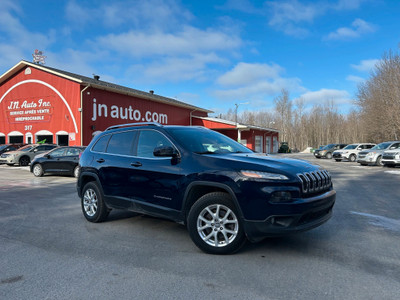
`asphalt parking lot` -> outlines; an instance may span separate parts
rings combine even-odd
[[[287,237],[268,239],[258,243],[245,246],[239,253],[227,256],[206,255],[193,244],[185,227],[165,220],[124,212],[112,211],[107,222],[96,224],[88,223],[82,215],[73,177],[47,176],[36,178],[28,171],[28,167],[10,167],[0,164],[0,299],[9,299],[233,299],[399,299],[400,288],[400,168],[362,167],[355,163],[313,158],[312,154],[292,154],[284,156],[307,160],[322,165],[331,173],[337,196],[333,218],[322,226],[307,232]]]

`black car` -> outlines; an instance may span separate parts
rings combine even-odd
[[[77,183],[77,189],[83,213],[86,219],[91,222],[100,222],[106,219],[111,209],[123,209],[170,219],[186,225],[193,242],[206,253],[224,254],[236,252],[247,240],[258,241],[267,236],[281,235],[308,230],[318,226],[327,221],[331,216],[336,196],[329,173],[320,167],[302,160],[272,157],[255,153],[226,136],[203,127],[163,126],[156,124],[130,124],[111,127],[95,137],[82,155],[80,161],[81,170]]]
[[[30,170],[34,175],[38,177],[42,176],[46,173],[73,175],[73,176],[78,177],[79,173],[79,158],[82,153],[86,147],[70,146],[56,148],[44,154],[38,156],[32,161],[30,166]]]

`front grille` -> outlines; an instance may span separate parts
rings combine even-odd
[[[395,154],[384,153],[382,156],[383,159],[395,159]]]
[[[359,152],[358,157],[359,158],[365,158],[366,156],[369,152]]]
[[[341,153],[333,153],[333,157],[336,158],[341,158]]]
[[[324,170],[317,170],[319,171],[301,173],[297,175],[301,181],[302,185],[302,193],[305,195],[309,195],[322,193],[331,189],[332,184],[331,177],[328,171]]]

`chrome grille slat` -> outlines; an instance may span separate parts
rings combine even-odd
[[[306,195],[307,195],[319,192],[323,192],[329,190],[331,186],[331,177],[328,171],[324,170],[319,170],[317,171],[300,173],[298,174],[297,175],[301,182],[302,188],[302,193]]]

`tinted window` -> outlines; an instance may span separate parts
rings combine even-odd
[[[54,157],[56,157],[63,156],[65,151],[65,149],[61,148],[62,149],[57,149],[53,151],[50,153],[49,154]]]
[[[65,155],[68,156],[75,156],[79,155],[79,154],[81,151],[81,149],[75,148],[67,148]]]
[[[105,152],[108,142],[110,138],[110,135],[106,135],[99,138],[99,139],[95,144],[92,149],[93,151],[98,152]]]
[[[173,147],[172,143],[162,134],[158,132],[151,130],[145,130],[141,131],[139,136],[137,150],[137,156],[141,157],[145,157],[154,158],[153,152],[156,147],[171,146]]]
[[[107,149],[107,153],[117,154],[124,155],[132,155],[133,153],[133,144],[134,138],[136,134],[136,131],[129,131],[125,132],[122,132],[113,134],[108,144]]]

